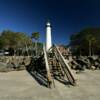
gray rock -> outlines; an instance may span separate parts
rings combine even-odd
[[[8,71],[7,64],[2,62],[0,62],[0,72],[3,72]]]

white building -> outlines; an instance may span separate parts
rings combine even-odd
[[[47,22],[46,27],[46,51],[48,51],[52,46],[51,31],[51,26],[50,22]]]

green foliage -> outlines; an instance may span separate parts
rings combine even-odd
[[[33,34],[32,32],[32,37],[30,38],[35,38],[33,39],[38,40],[40,36],[39,32],[34,32]]]
[[[35,39],[35,55],[38,56],[38,42],[40,35],[40,33],[39,32],[36,32],[32,33],[32,34],[31,38]]]
[[[15,32],[8,30],[6,30],[2,32],[0,38],[0,48],[9,48],[9,47],[14,49],[18,47],[22,47],[25,46],[25,43],[30,44],[30,42],[32,42],[29,36],[28,36],[24,33],[19,32]]]
[[[72,48],[75,54],[80,55],[80,51],[82,55],[89,55],[90,56],[95,54],[99,54],[100,50],[100,43],[99,45],[100,41],[100,28],[87,28],[81,31],[76,34],[72,35],[70,39],[72,41],[70,43],[73,48]]]

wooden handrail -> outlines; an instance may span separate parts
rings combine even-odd
[[[49,66],[47,55],[46,49],[44,44],[43,48],[44,56],[46,69],[47,73],[47,77],[48,81],[50,84],[49,83],[50,86],[48,87],[51,87],[52,79]]]
[[[56,45],[54,45],[55,53],[54,51],[55,55],[59,58],[58,59],[60,62],[63,68],[63,70],[65,73],[69,81],[72,85],[76,85],[76,83],[73,72],[71,70],[70,66],[68,65],[68,61],[64,59],[64,58],[59,50]]]

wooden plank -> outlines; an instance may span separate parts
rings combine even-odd
[[[43,49],[44,53],[45,64],[47,73],[48,85],[50,87],[51,87],[52,81],[52,77],[50,71],[49,65],[47,57],[47,55],[46,50],[44,45]]]
[[[76,85],[76,83],[73,72],[72,72],[70,67],[67,62],[62,55],[58,48],[55,46],[55,51],[56,49],[55,53],[56,57],[57,55],[60,62],[62,65],[64,71],[69,81],[72,85]]]

